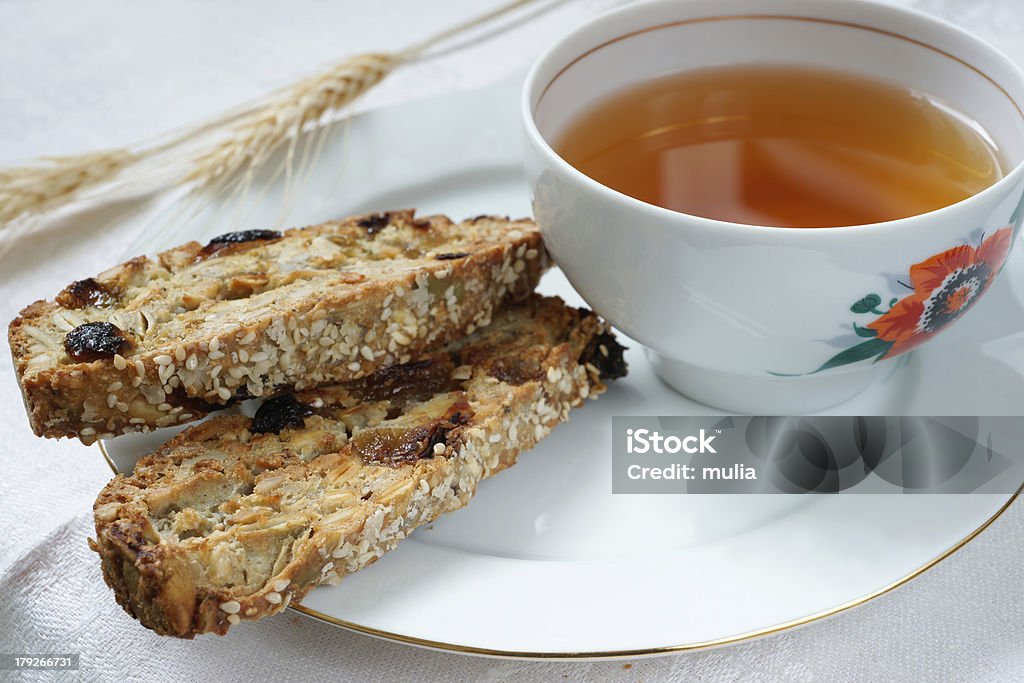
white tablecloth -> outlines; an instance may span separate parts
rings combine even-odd
[[[718,650],[623,663],[542,663],[497,661],[422,650],[345,632],[290,613],[236,629],[226,638],[204,637],[192,642],[156,637],[123,614],[102,582],[96,558],[86,548],[92,499],[111,475],[96,449],[74,443],[37,440],[29,433],[9,361],[0,361],[0,618],[0,652],[82,653],[82,680],[306,680],[328,676],[340,680],[767,680],[1022,680],[1024,672],[1024,504],[1017,504],[975,542],[904,588],[830,620],[759,641]],[[399,47],[481,8],[482,2],[270,0],[139,2],[131,0],[3,0],[0,4],[0,160],[73,152],[144,138],[244,100],[348,53]],[[0,321],[9,321],[26,302],[51,295],[70,280],[104,270],[131,240],[138,221],[106,221],[108,210],[98,208],[20,242],[0,265]],[[523,70],[542,47],[589,16],[617,3],[612,0],[575,0],[516,24],[508,33],[397,72],[371,96],[368,105],[498,81]],[[1024,63],[1024,4],[1019,0],[923,0],[914,4],[976,31]],[[70,674],[36,673],[25,678],[66,679]]]

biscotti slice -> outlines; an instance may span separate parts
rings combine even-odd
[[[39,301],[24,309],[10,325],[9,339],[32,428],[38,436],[76,436],[88,444],[98,438],[192,421],[232,401],[362,377],[382,367],[408,362],[426,349],[487,325],[495,307],[508,297],[521,298],[533,290],[548,261],[534,222],[482,216],[457,225],[443,217],[416,218],[411,210],[358,217],[280,233],[262,230],[224,234],[205,246],[192,242],[160,254],[155,260],[139,257],[90,279],[72,283],[52,301]]]
[[[497,314],[492,325],[419,361],[381,371],[366,379],[269,399],[251,419],[243,415],[217,416],[180,434],[137,464],[133,475],[116,477],[101,493],[95,505],[96,542],[106,580],[125,609],[156,632],[189,638],[204,632],[225,633],[231,625],[276,613],[321,583],[333,583],[374,561],[417,527],[468,503],[479,481],[515,463],[520,452],[535,445],[576,406],[604,390],[603,380],[625,375],[622,348],[594,313],[566,306],[558,299],[537,297]]]

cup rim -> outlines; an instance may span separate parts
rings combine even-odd
[[[720,230],[769,232],[782,235],[826,233],[871,232],[893,228],[899,224],[917,223],[948,215],[969,205],[985,201],[992,195],[1001,193],[1024,177],[1024,159],[1018,162],[998,180],[979,192],[954,203],[927,212],[881,222],[815,228],[761,225],[726,221],[670,209],[638,199],[601,183],[582,172],[558,154],[537,126],[531,101],[538,82],[541,70],[566,43],[585,34],[600,22],[611,21],[623,16],[641,13],[651,6],[680,4],[679,0],[649,0],[619,8],[592,18],[553,43],[534,61],[527,74],[520,96],[521,111],[527,135],[551,163],[592,190],[609,196],[656,217],[684,218],[702,227],[710,227]],[[939,26],[956,34],[960,39],[971,43],[1007,67],[1024,88],[1024,68],[986,40],[944,19],[916,9],[889,5],[875,0],[833,0],[834,4],[865,7],[873,11],[884,10],[903,14],[917,21]],[[1013,99],[996,80],[976,66],[967,64],[1002,90],[1024,117],[1022,104]],[[915,39],[907,39],[962,61],[944,50]],[[588,53],[584,52],[560,67],[564,69]],[[545,91],[554,83],[553,78],[545,87]],[[864,24],[863,28],[875,30],[872,26]],[[751,4],[763,10],[765,6]],[[636,33],[632,30],[622,37]]]

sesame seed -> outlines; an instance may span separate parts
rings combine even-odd
[[[86,427],[80,430],[80,434],[84,436],[90,436],[96,434],[96,430],[91,427]]]
[[[231,398],[231,392],[227,388],[221,387],[217,389],[217,394],[221,399],[226,401]]]
[[[499,434],[493,434],[487,439],[491,443],[496,443],[500,441],[501,441],[501,435]]]
[[[113,359],[113,363],[114,367],[118,370],[123,370],[127,367],[127,363],[126,359],[119,354],[115,354]]]
[[[171,406],[169,403],[163,402],[165,403],[162,403],[157,406],[157,410],[163,412],[167,412],[171,410]]]
[[[198,366],[198,357],[194,354],[189,355],[186,361],[185,366],[188,370],[195,370]]]
[[[382,307],[387,308],[392,302],[394,298],[394,294],[388,294],[384,299],[382,303]]]
[[[282,601],[282,596],[277,592],[270,592],[264,597],[268,602],[272,604],[280,604]]]
[[[244,346],[249,344],[253,342],[256,337],[256,332],[249,330],[239,341],[239,343]]]
[[[439,455],[444,453],[446,449],[445,444],[441,443],[436,443],[433,448],[433,453]]]
[[[250,359],[249,355],[247,351],[242,349],[237,352],[238,354],[238,358],[241,363],[248,363]]]
[[[123,388],[123,383],[119,381],[111,383],[107,388],[107,391],[112,393],[118,391]]]
[[[178,421],[180,422],[184,422],[189,420],[192,419],[193,415],[192,413],[183,413],[178,416]]]
[[[219,604],[219,607],[221,610],[229,614],[236,614],[240,611],[241,607],[240,602],[233,600]]]
[[[407,345],[411,344],[412,340],[411,338],[402,332],[396,331],[391,337],[399,344],[403,345]]]
[[[281,579],[273,583],[273,587],[274,591],[279,592],[283,592],[291,582],[289,579]]]
[[[142,360],[135,360],[135,369],[137,374],[140,378],[145,376],[145,366]]]
[[[117,402],[118,398],[116,394],[110,393],[112,394],[108,394],[106,401],[108,408],[113,408]]]
[[[223,368],[223,366],[218,365],[213,367],[210,373],[210,378],[217,378]]]
[[[129,419],[129,423],[134,425],[138,425],[145,424],[146,420],[142,418],[134,417]]]
[[[257,612],[258,610],[254,607],[249,607],[245,612],[246,616],[254,616]]]
[[[249,359],[253,363],[261,363],[269,360],[269,353],[261,351],[251,355]]]
[[[225,355],[223,352],[211,350],[208,355],[209,360],[218,360],[224,357]]]
[[[525,251],[525,258],[528,260],[532,260],[536,258],[539,254],[538,250],[532,248]]]
[[[561,372],[560,368],[556,367],[550,367],[547,371],[547,378],[550,382],[554,383],[558,381],[561,377]]]
[[[172,363],[174,359],[169,355],[165,354],[161,354],[154,357],[153,359],[155,363],[161,366],[166,366]]]
[[[350,363],[349,363],[347,367],[350,371],[355,372],[359,370],[360,370],[361,366],[359,362],[358,361],[354,361]]]
[[[232,625],[238,625],[240,622],[240,617],[236,614],[231,614],[227,617],[227,621]]]
[[[361,355],[367,360],[374,360],[373,350],[368,346],[364,345],[360,350]]]
[[[180,362],[185,361],[187,357],[186,349],[182,346],[178,346],[175,350],[174,355],[176,360]]]
[[[607,357],[609,356],[609,352],[607,346],[603,344],[600,344],[598,348],[600,352],[603,356]]]
[[[212,352],[217,352],[220,347],[220,342],[219,338],[214,337],[209,344],[209,350]]]
[[[120,401],[115,404],[117,410],[123,413],[128,411],[129,407],[126,403]]]
[[[328,347],[333,345],[333,341],[330,337],[324,336],[319,338],[318,342],[320,346]]]
[[[310,401],[310,406],[314,408],[320,408],[324,406],[324,400],[318,397]]]

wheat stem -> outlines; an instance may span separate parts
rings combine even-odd
[[[322,123],[327,116],[353,103],[401,65],[460,34],[490,22],[538,0],[514,0],[487,12],[445,29],[396,53],[363,53],[276,91],[253,103],[232,109],[201,123],[130,147],[69,156],[42,158],[25,166],[0,168],[0,227],[41,215],[80,199],[109,193],[131,168],[135,183],[147,178],[156,186],[187,185],[192,193],[215,191],[230,185],[233,177],[244,192],[258,169],[283,142],[292,141],[286,159],[288,177],[292,179],[291,166],[294,162],[295,142],[301,133]],[[186,170],[175,172],[175,167],[184,165]]]

